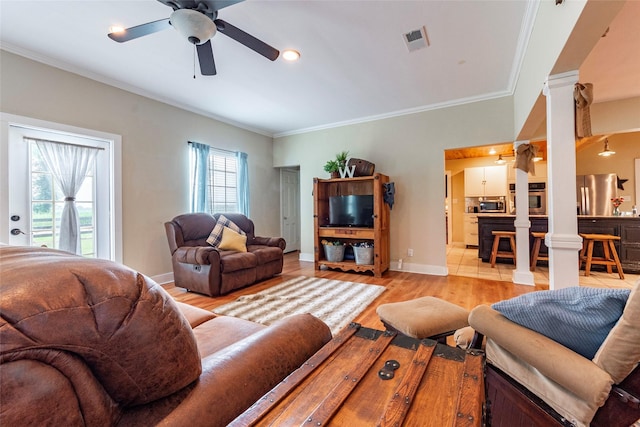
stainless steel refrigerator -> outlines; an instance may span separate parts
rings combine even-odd
[[[617,174],[598,174],[594,175],[577,175],[577,193],[578,215],[604,216],[611,216],[613,211],[613,206],[611,199],[617,196]]]

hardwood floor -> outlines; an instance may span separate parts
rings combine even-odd
[[[177,300],[211,311],[218,306],[233,301],[241,295],[252,294],[298,276],[310,276],[386,286],[386,291],[353,320],[363,326],[376,329],[384,329],[375,311],[377,306],[384,303],[408,300],[423,296],[433,296],[446,300],[470,310],[479,304],[489,304],[533,291],[548,289],[544,286],[529,287],[508,282],[458,276],[433,276],[413,273],[393,271],[386,272],[382,278],[376,278],[369,274],[347,273],[335,270],[315,271],[313,262],[302,262],[298,260],[299,253],[293,252],[285,255],[283,273],[271,279],[226,295],[214,298],[186,291],[171,284],[164,285],[165,289]]]

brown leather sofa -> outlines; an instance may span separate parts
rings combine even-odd
[[[225,251],[209,245],[206,241],[215,225],[220,214],[211,215],[204,213],[191,213],[178,216],[164,224],[171,252],[175,286],[211,296],[222,295],[271,277],[282,272],[283,264],[283,252],[286,246],[285,239],[278,237],[255,237],[253,221],[241,214],[223,214],[247,234],[247,252]]]
[[[110,261],[89,259],[50,249],[0,246],[0,316],[0,426],[42,425],[71,426],[222,426],[226,425],[302,364],[332,337],[325,323],[310,315],[292,316],[268,327],[239,319],[224,316],[216,317],[207,311],[174,302],[163,288],[148,278],[126,267]]]

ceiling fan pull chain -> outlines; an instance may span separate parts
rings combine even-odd
[[[196,79],[196,46],[194,42],[193,47],[194,47],[193,54],[193,79]]]

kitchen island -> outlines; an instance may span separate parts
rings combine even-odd
[[[578,233],[605,234],[618,236],[622,239],[614,243],[625,273],[640,274],[640,217],[622,216],[618,217],[608,216],[578,216]],[[485,262],[489,262],[493,243],[492,231],[496,230],[507,231],[515,231],[514,221],[516,215],[502,214],[478,214],[478,256]],[[533,215],[529,217],[531,224],[530,232],[548,232],[548,216]],[[603,256],[603,250],[599,244],[594,249],[594,256]],[[507,241],[502,241],[499,250],[509,250]],[[540,253],[546,255],[547,248],[543,241]],[[530,234],[529,244],[530,252],[533,246],[533,238]],[[498,262],[513,262],[506,259],[498,259]],[[594,271],[599,266],[595,266]]]

